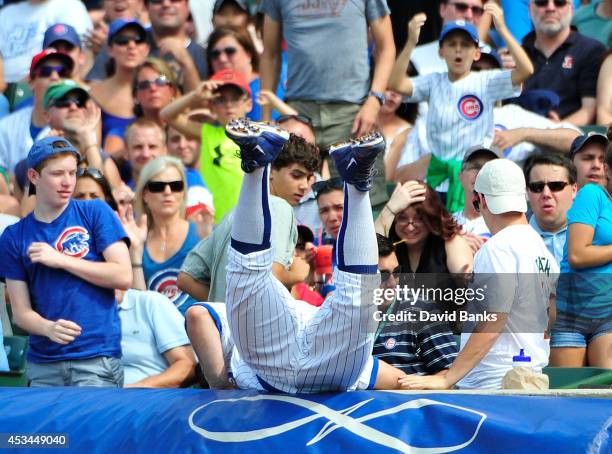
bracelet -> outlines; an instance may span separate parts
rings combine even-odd
[[[142,268],[143,264],[142,266],[142,263],[137,263],[139,264],[134,263],[130,264],[132,265],[132,267],[138,268]]]
[[[398,213],[393,212],[388,206],[389,205],[385,205],[384,208],[385,208],[394,216],[398,215],[396,214]]]

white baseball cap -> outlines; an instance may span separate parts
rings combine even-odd
[[[508,212],[519,212],[524,213],[527,211],[526,192],[526,184],[523,172],[519,166],[511,160],[505,159],[495,159],[486,163],[477,175],[474,187],[474,191],[486,195],[486,201],[489,211],[494,214],[500,214]]]

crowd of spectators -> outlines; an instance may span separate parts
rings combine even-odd
[[[226,271],[232,227],[243,222],[235,212],[245,172],[239,145],[226,135],[226,125],[240,118],[274,123],[292,134],[269,171],[272,274],[296,299],[321,310],[335,290],[336,249],[347,201],[343,181],[328,152],[333,145],[380,131],[387,147],[377,158],[370,198],[379,251],[379,269],[384,290],[402,285],[462,288],[473,274],[516,274],[515,284],[527,292],[533,282],[519,276],[541,272],[550,275],[551,302],[544,307],[514,306],[514,310],[533,310],[533,319],[548,321],[541,332],[522,333],[501,289],[488,309],[502,313],[507,326],[469,336],[479,329],[463,323],[381,321],[374,333],[374,355],[404,373],[398,388],[498,387],[519,347],[534,355],[534,366],[595,367],[612,368],[612,90],[612,0],[440,0],[422,10],[390,1],[316,2],[305,0],[98,0],[7,0],[0,8],[0,259],[1,296],[10,305],[14,323],[30,335],[27,373],[32,386],[103,386],[184,387],[197,383],[215,388],[234,387],[218,314],[226,299]],[[423,298],[415,302],[389,297],[377,309],[387,315],[413,310],[439,314],[455,312],[462,303]],[[519,346],[504,337],[509,326],[523,336]],[[539,254],[536,268],[525,265],[527,253]],[[10,323],[0,327],[0,337],[12,334]],[[9,368],[0,347],[0,371]],[[496,282],[506,293],[508,282]],[[506,177],[507,188],[495,186]]]

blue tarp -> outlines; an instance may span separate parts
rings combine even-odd
[[[113,453],[134,452],[159,453],[215,452],[244,454],[255,452],[322,452],[326,453],[391,452],[440,452],[585,453],[612,453],[612,400],[600,398],[472,395],[468,394],[413,394],[369,391],[318,395],[298,395],[260,394],[245,391],[171,390],[67,388],[28,389],[0,388],[0,433],[67,433],[70,452],[91,453]]]

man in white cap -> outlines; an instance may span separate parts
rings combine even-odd
[[[512,367],[513,357],[524,351],[523,359],[529,356],[531,361],[527,365],[537,370],[548,364],[549,348],[543,334],[547,326],[549,299],[554,290],[559,269],[554,259],[541,238],[529,224],[525,216],[527,209],[525,194],[526,185],[522,170],[516,163],[506,159],[496,159],[484,164],[476,179],[473,202],[475,209],[481,213],[492,235],[476,254],[474,260],[475,283],[472,287],[478,295],[478,289],[484,294],[483,301],[473,300],[469,309],[469,318],[463,324],[460,353],[446,375],[440,376],[408,376],[399,380],[405,389],[448,389],[453,387],[473,389],[500,389],[503,377]]]

